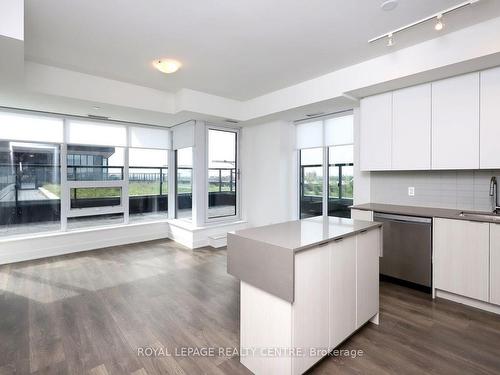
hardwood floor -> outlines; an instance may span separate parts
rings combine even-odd
[[[9,265],[0,266],[0,374],[191,374],[249,374],[232,353],[220,356],[181,356],[189,347],[238,348],[239,283],[226,273],[226,250],[203,249],[192,252],[170,241],[156,241]],[[320,374],[423,374],[500,374],[500,317],[444,300],[433,302],[428,295],[391,284],[381,283],[381,326],[367,325],[343,344],[340,348],[362,350],[362,357],[328,357],[310,371]],[[147,349],[138,355],[138,348],[168,349],[170,355],[148,356]]]

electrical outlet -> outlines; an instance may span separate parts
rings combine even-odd
[[[408,196],[414,196],[415,194],[415,188],[413,187],[408,187]]]

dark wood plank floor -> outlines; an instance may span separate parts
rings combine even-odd
[[[226,250],[203,249],[192,252],[170,241],[156,241],[9,265],[0,266],[0,374],[200,374],[249,374],[230,353],[222,356],[182,356],[181,350],[191,347],[238,348],[239,289],[237,281],[226,273]],[[355,358],[345,357],[328,357],[310,371],[321,374],[500,374],[500,317],[443,300],[432,302],[428,295],[383,282],[381,288],[381,326],[367,325],[342,345],[343,349],[363,350],[363,356]],[[170,355],[151,357],[138,355],[138,348],[167,348]]]

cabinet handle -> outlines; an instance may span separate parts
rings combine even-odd
[[[366,229],[365,230],[361,230],[359,233],[359,234],[363,234],[369,231]]]
[[[345,239],[342,237],[340,238],[338,238],[333,241],[335,242],[339,242]]]
[[[317,246],[319,247],[322,247],[328,245],[329,242],[328,241],[326,242],[321,243]]]

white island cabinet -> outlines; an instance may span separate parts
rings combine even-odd
[[[240,362],[256,374],[301,374],[305,372],[368,321],[378,322],[379,302],[379,260],[382,226],[378,223],[347,219],[318,217],[255,228],[247,229],[228,234],[228,272],[241,280],[240,333]]]

